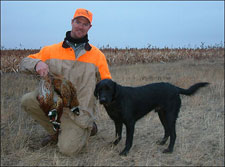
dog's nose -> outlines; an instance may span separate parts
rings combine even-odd
[[[100,104],[102,104],[106,103],[106,98],[104,97],[100,97],[99,102],[100,100]]]

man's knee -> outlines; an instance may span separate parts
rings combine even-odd
[[[59,151],[64,154],[67,155],[73,155],[79,153],[84,147],[87,143],[89,136],[89,132],[86,130],[82,130],[83,132],[79,134],[77,133],[76,132],[72,138],[72,136],[68,137],[64,136],[59,136],[58,145]]]
[[[82,148],[86,145],[90,135],[90,129],[86,128],[84,129],[75,124],[73,120],[72,120],[67,116],[63,115],[62,119],[61,120],[61,132],[59,135],[58,139],[58,143],[59,151],[62,153],[66,155],[72,155],[80,152]]]
[[[23,111],[28,112],[32,112],[38,110],[40,110],[40,107],[38,102],[36,98],[37,94],[37,93],[36,89],[35,91],[28,93],[22,96],[21,101],[21,106]]]

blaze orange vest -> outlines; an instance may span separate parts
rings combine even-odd
[[[87,63],[91,63],[98,67],[101,78],[102,79],[110,79],[112,78],[110,73],[108,67],[107,61],[104,55],[99,49],[92,45],[91,44],[92,49],[89,51],[82,50],[79,55],[75,55],[75,54],[74,50],[70,47],[71,48],[63,48],[62,46],[62,42],[60,42],[60,43],[48,46],[43,47],[40,51],[39,53],[33,54],[28,56],[29,58],[38,59],[39,59],[45,62],[46,60],[51,59],[67,60],[84,62]]]

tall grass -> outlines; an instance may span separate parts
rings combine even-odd
[[[117,49],[119,48],[101,48],[101,50],[105,55],[110,66],[113,65],[134,64],[138,63],[142,63],[165,62],[171,62],[179,60],[188,59],[192,58],[197,60],[202,59],[216,57],[224,57],[224,46],[220,46],[214,45],[216,46],[212,46],[204,47],[204,46],[193,48],[177,48],[171,49],[166,47],[161,49],[159,48],[153,47],[139,49],[135,48]],[[31,54],[41,51],[37,49],[22,49],[18,50],[14,49],[9,50],[1,50],[1,72],[18,72],[19,63],[21,59]]]

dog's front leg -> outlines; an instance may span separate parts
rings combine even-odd
[[[116,135],[116,140],[112,143],[115,145],[117,145],[121,139],[122,137],[122,126],[123,126],[122,122],[120,122],[114,121],[115,125]]]
[[[121,155],[125,156],[127,155],[129,151],[132,146],[133,139],[134,129],[135,124],[134,121],[132,121],[127,124],[126,125],[126,145],[124,149],[120,154]]]

